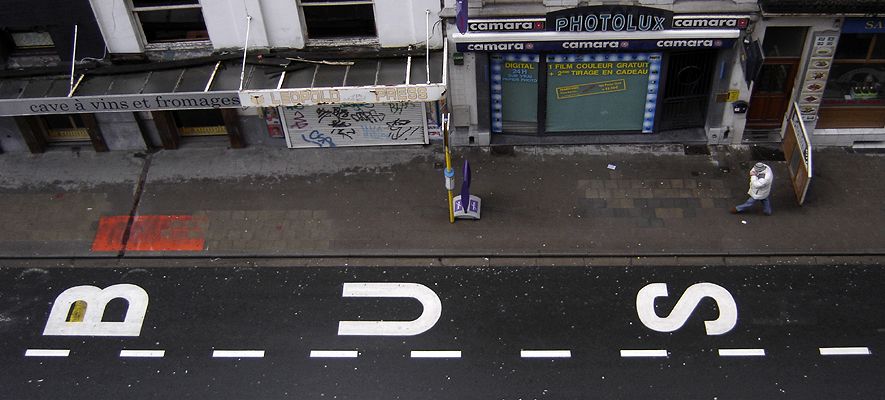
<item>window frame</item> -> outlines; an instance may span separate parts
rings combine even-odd
[[[304,30],[307,41],[309,45],[327,46],[337,46],[344,40],[354,44],[365,45],[369,45],[378,44],[378,32],[377,21],[374,14],[376,5],[374,0],[330,0],[326,1],[320,0],[300,0],[299,3],[304,21]],[[374,26],[374,35],[356,36],[324,37],[314,38],[310,36],[307,18],[303,8],[324,7],[355,6],[357,5],[368,5],[372,6],[373,15],[372,16],[372,22]]]
[[[146,6],[138,7],[134,5],[134,1],[130,0],[129,3],[131,12],[133,16],[139,32],[142,42],[146,50],[166,50],[172,48],[198,48],[211,47],[211,38],[188,40],[182,40],[159,42],[153,42],[149,41],[145,32],[139,13],[146,12],[183,10],[192,9],[199,9],[202,17],[204,26],[206,26],[205,19],[202,15],[202,5],[198,2],[195,4],[177,4],[154,6]],[[207,37],[208,35],[208,26],[207,28]]]

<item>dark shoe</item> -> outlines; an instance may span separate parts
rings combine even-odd
[[[767,213],[763,212],[764,215],[766,216],[770,216],[773,214],[771,213]]]
[[[738,214],[741,212],[735,208],[737,207],[733,207],[730,209],[730,213],[733,214]]]

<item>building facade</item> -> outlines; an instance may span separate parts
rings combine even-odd
[[[782,110],[787,108],[787,102],[795,102],[811,135],[811,142],[820,146],[880,147],[885,145],[885,93],[882,85],[885,80],[885,18],[875,16],[885,14],[885,2],[864,0],[855,1],[833,0],[811,3],[789,0],[762,0],[760,6],[763,18],[753,35],[754,39],[761,41],[765,58],[759,80],[753,90],[750,109],[765,110],[750,114],[749,127],[762,132],[769,130],[780,131],[786,123]]]
[[[790,128],[790,115],[797,110],[814,145],[873,145],[885,141],[884,98],[880,87],[885,63],[885,19],[869,16],[885,12],[879,1],[829,1],[681,0],[589,1],[569,0],[469,0],[467,32],[456,29],[455,0],[86,0],[65,2],[15,0],[17,6],[0,10],[0,57],[0,150],[40,152],[55,146],[91,147],[98,151],[160,147],[170,149],[208,141],[237,146],[320,147],[427,143],[440,135],[438,121],[441,113],[452,112],[454,145],[584,144],[650,143],[735,144],[780,142]]]
[[[252,145],[300,147],[426,143],[438,130],[439,101],[443,93],[443,37],[438,0],[393,1],[261,0],[85,0],[70,6],[79,12],[57,12],[49,16],[26,13],[1,21],[6,30],[36,27],[38,34],[6,36],[39,44],[58,37],[55,57],[44,56],[42,63],[23,64],[18,51],[11,56],[0,76],[0,150],[39,152],[54,146],[90,146],[97,151],[160,147],[168,149],[199,142],[218,141],[234,148]],[[57,32],[71,32],[64,38]]]
[[[758,19],[757,4],[752,1],[654,1],[622,2],[533,1],[471,1],[469,31],[462,35],[452,24],[447,31],[454,45],[451,72],[448,102],[464,143],[486,144],[603,143],[739,143],[749,93],[742,43]]]

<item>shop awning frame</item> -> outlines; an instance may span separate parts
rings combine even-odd
[[[433,53],[437,64],[426,65],[425,56],[372,59],[357,59],[353,61],[290,59],[288,64],[252,63],[246,65],[244,90],[239,91],[241,64],[240,60],[221,60],[201,65],[115,74],[99,74],[81,73],[71,91],[70,76],[61,75],[0,79],[0,116],[15,116],[84,113],[261,107],[328,104],[438,101],[446,91],[447,57],[445,51]],[[373,79],[366,81],[367,71],[363,67],[374,62]],[[303,79],[309,69],[310,80]],[[341,72],[344,79],[337,80]]]
[[[617,40],[678,40],[701,39],[734,39],[740,36],[740,30],[734,29],[681,29],[675,30],[622,32],[609,31],[588,33],[584,32],[552,32],[548,31],[530,32],[505,32],[473,33],[469,32],[465,34],[454,33],[450,36],[455,43],[509,42],[579,41],[584,40],[598,40],[602,41]]]
[[[356,69],[356,62],[292,60],[313,65],[302,69],[302,75],[305,80],[303,87],[291,87],[286,81],[294,80],[292,72],[283,68],[274,88],[253,88],[239,92],[241,104],[248,107],[264,107],[333,104],[385,103],[392,102],[429,102],[441,100],[446,90],[447,68],[447,42],[441,54],[435,51],[431,61],[439,62],[438,75],[418,77],[423,83],[412,83],[416,76],[430,70],[430,65],[420,65],[424,60],[424,56],[407,56],[405,60],[405,68],[402,72],[401,81],[394,83],[382,75],[389,75],[389,71],[383,71],[384,59],[375,60],[374,78],[370,84],[348,85],[348,80]],[[323,65],[342,67],[340,84],[326,85],[318,82]],[[360,71],[365,79],[367,71],[371,76],[372,70],[364,68]],[[307,75],[311,75],[309,84],[306,81]],[[364,80],[360,83],[369,83]]]

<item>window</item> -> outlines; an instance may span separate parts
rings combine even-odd
[[[55,45],[49,33],[44,31],[24,31],[16,32],[14,31],[9,33],[11,40],[15,47],[15,50],[23,50],[27,51],[34,50],[39,50],[54,49]]]
[[[765,36],[763,43],[763,54],[767,57],[800,57],[802,53],[805,41],[806,31],[806,27],[770,27],[766,29]]]
[[[301,2],[309,38],[316,39],[323,39],[357,37],[373,37],[377,35],[375,25],[373,2],[369,0],[348,1],[344,0],[302,0]]]
[[[133,0],[133,10],[141,26],[147,43],[160,43],[208,40],[208,34],[202,13],[201,7],[198,0]]]
[[[86,141],[90,140],[89,134],[81,115],[77,114],[57,114],[41,116],[45,124],[47,129],[45,133],[47,140],[52,143],[63,142],[67,142]]]
[[[832,104],[834,100],[839,100],[842,105],[858,105],[881,104],[885,97],[885,91],[882,85],[885,81],[885,34],[857,34],[847,33],[841,35],[829,75],[824,98]]]

